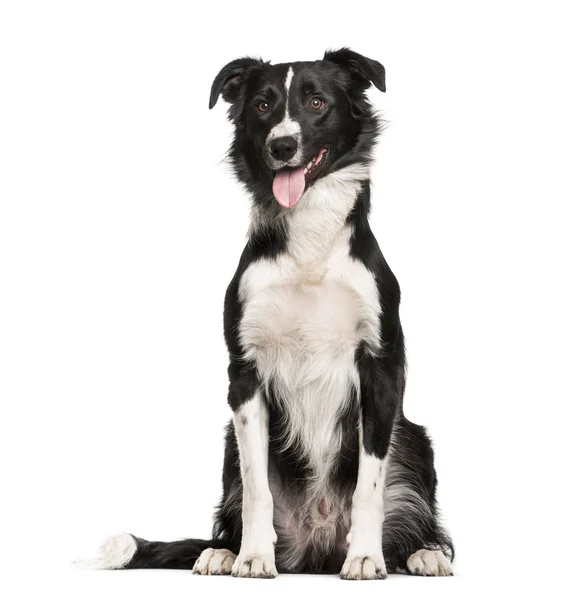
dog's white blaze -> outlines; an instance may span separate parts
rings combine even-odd
[[[234,564],[233,571],[239,572],[240,567],[249,568],[244,565],[252,556],[261,561],[265,570],[276,573],[274,565],[274,546],[276,539],[273,523],[273,502],[268,482],[268,411],[259,391],[234,412],[233,421],[238,445],[241,475],[243,484],[242,513],[243,528],[240,552]]]
[[[298,145],[298,151],[296,155],[300,155],[301,145],[301,128],[299,123],[290,118],[289,109],[289,92],[294,73],[293,68],[289,66],[284,83],[286,93],[285,112],[283,120],[272,128],[267,137],[267,143],[270,143],[274,139],[287,136],[291,136],[296,138]]]
[[[286,77],[285,82],[285,88],[287,92],[287,96],[288,98],[288,93],[290,88],[294,73],[293,68],[289,67]]]
[[[359,384],[354,357],[358,344],[365,339],[374,350],[380,346],[379,318],[380,306],[377,287],[373,276],[362,263],[350,257],[349,247],[351,232],[346,221],[366,172],[363,168],[348,168],[320,179],[306,191],[298,205],[287,213],[289,234],[288,251],[275,259],[261,260],[250,265],[242,277],[239,293],[243,306],[239,335],[247,359],[255,360],[262,382],[273,381],[288,419],[286,444],[297,448],[307,457],[312,474],[313,496],[316,501],[327,495],[327,481],[340,450],[341,438],[337,425],[340,412],[351,398],[351,389]]]
[[[301,130],[300,124],[296,121],[294,121],[286,114],[283,120],[272,128],[267,137],[267,143],[269,143],[275,139],[282,137],[291,136],[296,138],[298,143],[300,142]]]

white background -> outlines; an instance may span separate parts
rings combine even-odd
[[[584,472],[584,203],[586,199],[586,21],[579,2],[411,2],[397,3],[255,2],[1,2],[0,8],[0,299],[1,587],[12,588],[4,597],[85,598],[201,598],[231,594],[290,597],[311,593],[339,597],[475,597],[527,593],[527,588],[578,593],[578,575],[583,574],[584,496],[578,493]],[[402,311],[410,368],[405,407],[409,419],[427,425],[435,443],[441,507],[457,548],[456,577],[438,580],[393,576],[385,582],[347,583],[332,577],[283,576],[272,582],[193,577],[187,572],[92,572],[69,568],[68,561],[91,554],[104,536],[126,530],[152,540],[209,535],[213,507],[220,496],[223,428],[230,415],[226,400],[227,358],[222,335],[222,299],[246,239],[248,201],[222,161],[231,138],[222,103],[208,112],[209,87],[216,73],[231,59],[247,54],[278,61],[320,59],[325,49],[345,45],[381,61],[387,69],[387,95],[372,89],[370,98],[388,121],[373,172],[374,194],[373,229],[403,289]]]

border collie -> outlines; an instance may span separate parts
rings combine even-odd
[[[424,428],[407,420],[402,411],[406,367],[403,332],[399,318],[400,289],[369,226],[371,161],[380,126],[365,92],[372,85],[385,92],[385,70],[381,64],[345,48],[327,52],[321,61],[276,64],[245,57],[226,64],[212,83],[209,107],[213,108],[221,95],[228,104],[235,135],[229,153],[233,169],[252,197],[249,237],[225,297],[224,330],[230,359],[228,401],[234,415],[226,430],[222,499],[216,512],[212,538],[153,543],[125,533],[107,539],[96,558],[97,567],[114,569],[157,568],[192,569],[196,574],[272,578],[279,573],[339,573],[343,579],[382,579],[394,572],[433,576],[451,575],[454,552],[449,536],[439,523],[432,447]]]

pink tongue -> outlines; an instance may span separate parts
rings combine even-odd
[[[290,208],[296,205],[299,201],[305,189],[305,179],[304,168],[302,167],[291,171],[282,171],[278,172],[273,181],[273,194],[280,205],[286,208]]]

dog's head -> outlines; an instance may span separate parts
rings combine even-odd
[[[237,175],[259,201],[276,199],[283,207],[292,207],[297,204],[306,188],[326,175],[354,163],[369,163],[379,125],[364,92],[373,84],[381,91],[385,91],[385,72],[382,64],[347,49],[327,52],[322,60],[272,65],[259,59],[243,58],[231,62],[222,69],[213,82],[209,106],[214,107],[220,95],[231,105],[228,113],[235,126],[235,135],[230,154]]]

